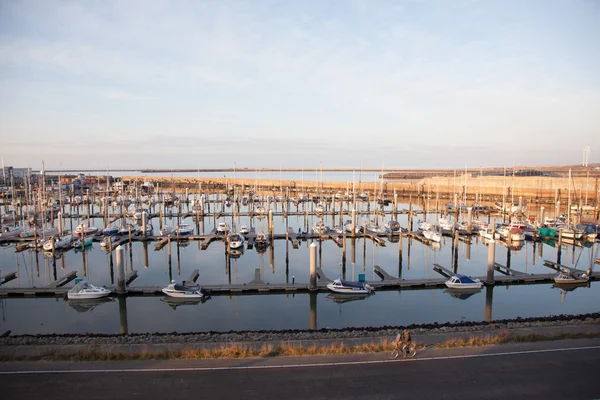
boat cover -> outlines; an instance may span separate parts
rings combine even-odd
[[[468,276],[461,274],[457,274],[456,277],[457,278],[459,279],[461,283],[466,283],[464,284],[473,283],[478,283],[476,282]]]
[[[364,284],[360,282],[354,282],[342,280],[340,280],[343,286],[357,288],[364,288]]]
[[[191,292],[195,291],[199,289],[199,287],[198,285],[194,286],[187,286],[176,284],[175,283],[174,288],[175,290],[182,291],[191,291]]]

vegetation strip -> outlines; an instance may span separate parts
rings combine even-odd
[[[65,352],[58,348],[32,355],[4,356],[0,357],[0,361],[36,361],[40,360],[63,361],[107,361],[130,360],[183,359],[230,359],[260,357],[295,356],[314,355],[331,355],[384,352],[392,350],[393,340],[383,339],[376,343],[364,344],[349,346],[342,344],[335,344],[328,346],[312,346],[306,347],[291,345],[278,345],[266,344],[259,348],[255,348],[239,344],[223,345],[215,349],[162,350],[155,351],[147,350],[137,352],[105,351],[92,347],[74,352]],[[496,335],[488,335],[484,337],[472,337],[464,339],[452,339],[432,346],[436,348],[450,348],[495,345],[509,343],[517,343],[589,338],[600,338],[600,332],[584,333],[537,334],[517,335],[511,334],[506,330]],[[427,346],[421,345],[418,350],[425,350]]]

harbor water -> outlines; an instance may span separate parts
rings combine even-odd
[[[103,301],[73,302],[61,297],[10,297],[0,299],[0,331],[10,330],[14,334],[188,332],[245,330],[316,329],[493,320],[599,312],[600,285],[592,281],[588,286],[567,290],[554,287],[551,283],[489,286],[476,293],[459,294],[440,288],[381,290],[366,298],[354,299],[339,298],[329,293],[233,294],[213,296],[202,301],[182,302],[162,296],[141,296],[111,297]],[[346,253],[334,240],[303,240],[295,250],[290,241],[276,240],[263,254],[252,248],[236,254],[228,253],[224,241],[214,241],[203,251],[200,241],[173,242],[155,251],[155,242],[125,242],[125,270],[139,272],[131,286],[165,286],[172,280],[180,282],[199,269],[199,285],[248,283],[258,277],[267,284],[309,282],[309,244],[317,243],[318,265],[329,279],[342,278],[357,281],[363,273],[367,281],[381,281],[374,268],[378,265],[390,275],[406,280],[442,278],[432,267],[436,263],[457,273],[480,277],[486,276],[488,249],[480,237],[474,236],[468,241],[459,241],[455,252],[450,237],[443,237],[441,244],[431,245],[403,236],[401,249],[398,238],[384,237],[385,246],[378,245],[367,237],[346,238]],[[104,250],[96,242],[84,251],[71,250],[53,255],[29,249],[17,252],[14,243],[0,247],[0,275],[15,271],[18,278],[5,284],[6,288],[25,288],[42,287],[72,272],[98,286],[116,286],[116,254]],[[556,242],[525,242],[521,247],[508,247],[497,241],[495,245],[495,261],[525,274],[546,274],[554,272],[542,264],[544,260],[557,261],[558,249]],[[563,245],[560,263],[585,270],[592,265],[599,245]],[[274,216],[274,233],[284,233],[289,226],[296,232],[309,230],[320,217],[303,214],[300,205],[298,215]],[[232,226],[248,225],[258,232],[267,232],[267,219],[235,216],[224,219]],[[195,234],[210,233],[219,222],[213,215],[196,222],[191,216],[184,221],[197,228]],[[360,217],[357,226],[375,218],[382,224],[391,218],[372,215]],[[331,227],[340,224],[340,216],[325,215],[323,222]],[[408,227],[408,217],[400,214],[397,219],[403,227]],[[178,219],[168,216],[162,222],[175,227]],[[149,221],[157,234],[161,221],[155,218]],[[89,223],[103,228],[103,219],[95,218]],[[435,221],[438,215],[427,215],[428,220]],[[74,218],[73,226],[85,221]],[[249,210],[241,206],[240,214]]]

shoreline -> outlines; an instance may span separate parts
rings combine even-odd
[[[338,354],[387,351],[397,333],[409,328],[413,338],[420,346],[453,347],[520,342],[600,337],[600,313],[577,315],[562,315],[539,318],[521,318],[488,322],[472,322],[433,324],[336,329],[268,331],[213,332],[153,334],[149,333],[100,335],[87,334],[67,335],[24,335],[0,337],[0,361],[45,360],[153,359],[204,358],[233,358],[267,356]]]

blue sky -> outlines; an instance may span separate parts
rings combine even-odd
[[[444,167],[563,164],[581,163],[583,146],[591,145],[590,163],[600,161],[600,2],[591,0],[555,1],[225,1],[22,1],[0,0],[0,153],[6,165],[41,167],[42,158],[48,168],[199,168],[240,166],[253,167],[320,167],[369,167]]]

